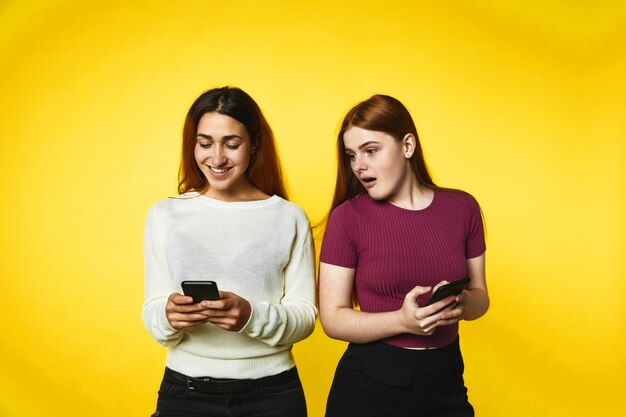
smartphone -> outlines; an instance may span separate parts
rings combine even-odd
[[[451,295],[455,295],[459,294],[462,290],[467,289],[470,282],[470,278],[464,278],[459,280],[448,283],[441,286],[434,292],[428,301],[426,305],[429,305],[433,303],[441,300]]]
[[[198,303],[204,300],[219,300],[220,297],[217,285],[215,281],[183,281],[181,285],[183,292],[186,296],[191,296],[194,303]]]

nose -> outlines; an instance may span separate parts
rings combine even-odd
[[[360,156],[355,156],[355,158],[352,162],[352,169],[356,172],[360,172],[364,171],[368,168],[367,167],[363,159],[364,158],[358,157]]]
[[[213,165],[218,166],[222,165],[226,163],[226,159],[224,151],[221,147],[217,146],[213,147],[213,153],[211,158]]]

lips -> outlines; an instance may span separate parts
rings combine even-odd
[[[374,186],[377,179],[378,178],[370,177],[361,177],[360,180],[364,187],[369,188],[373,187]]]
[[[228,172],[232,167],[220,168],[213,167],[209,166],[207,166],[208,169],[212,176],[219,178],[220,177],[226,176]]]

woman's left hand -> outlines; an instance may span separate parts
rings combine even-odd
[[[437,322],[437,326],[451,325],[452,324],[457,323],[462,319],[463,313],[465,310],[465,303],[467,298],[468,290],[464,290],[456,296],[454,302],[450,304],[452,308],[442,313],[442,318]]]
[[[245,299],[231,292],[220,291],[221,300],[211,301],[205,300],[200,303],[206,309],[200,312],[207,317],[209,322],[225,330],[229,331],[238,332],[246,325],[250,318],[252,310],[250,303]]]

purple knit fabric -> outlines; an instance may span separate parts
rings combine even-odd
[[[485,252],[484,230],[479,205],[471,195],[462,191],[436,188],[432,203],[423,210],[409,210],[400,208],[385,201],[376,201],[364,194],[344,202],[333,211],[328,222],[323,240],[320,258],[321,262],[355,269],[357,297],[362,311],[371,312],[393,311],[400,308],[406,294],[416,286],[432,286],[443,280],[452,281],[468,276],[467,259],[479,256]],[[383,340],[392,345],[406,347],[441,347],[452,343],[458,335],[458,324],[438,328],[431,336],[422,336],[403,334]],[[418,297],[418,304],[423,305],[431,293]]]

